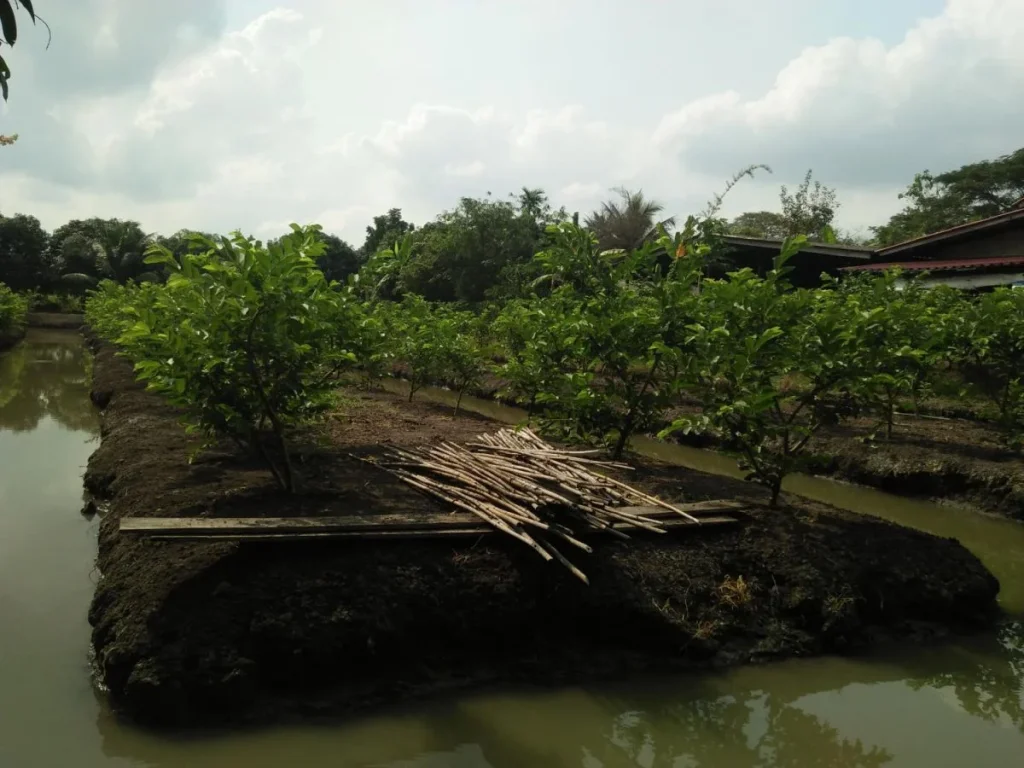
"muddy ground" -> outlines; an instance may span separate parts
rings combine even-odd
[[[102,443],[89,462],[85,484],[102,502],[98,563],[101,576],[90,612],[98,672],[118,709],[142,722],[162,726],[270,720],[341,712],[457,687],[500,682],[564,683],[650,670],[673,670],[857,649],[891,637],[921,639],[989,624],[996,616],[997,581],[960,543],[792,498],[779,510],[766,509],[755,486],[649,461],[639,466],[632,482],[669,499],[743,498],[751,500],[740,525],[622,542],[603,541],[578,563],[592,579],[589,588],[517,542],[499,536],[465,542],[359,542],[307,544],[152,542],[119,536],[117,523],[126,516],[342,515],[435,509],[439,506],[349,455],[377,451],[381,444],[417,446],[443,439],[460,442],[503,425],[422,402],[406,403],[396,396],[346,391],[339,411],[297,450],[307,493],[295,499],[281,496],[264,470],[225,448],[207,451],[190,465],[188,440],[172,407],[135,385],[130,366],[105,346],[97,348],[92,399],[102,408]]]

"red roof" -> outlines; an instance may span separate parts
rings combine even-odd
[[[1024,256],[1006,256],[989,258],[901,262],[875,263],[843,267],[842,271],[883,271],[893,268],[898,268],[909,271],[918,270],[939,271],[998,266],[1020,265],[1024,267]]]

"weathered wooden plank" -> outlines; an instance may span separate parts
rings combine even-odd
[[[368,540],[401,540],[422,539],[475,538],[501,533],[491,526],[476,526],[429,530],[340,530],[328,532],[314,531],[283,533],[270,533],[254,531],[233,533],[213,533],[202,531],[172,534],[145,534],[146,539],[160,541],[200,541],[277,542],[349,539]],[[717,516],[704,519],[698,525],[679,517],[680,523],[672,522],[665,526],[669,532],[682,528],[699,529],[737,524],[738,520],[732,517]],[[582,538],[602,534],[597,529],[580,534]],[[633,530],[632,525],[614,526],[624,531]]]
[[[350,539],[367,540],[399,540],[457,538],[469,538],[489,535],[497,531],[493,528],[485,526],[430,530],[382,530],[315,532],[271,533],[253,532],[228,534],[199,532],[172,535],[160,534],[146,535],[147,540],[164,541],[200,541],[215,542],[226,541],[249,542],[278,542]]]
[[[400,529],[407,530],[432,530],[464,526],[468,523],[473,524],[479,521],[471,515],[442,513],[417,515],[356,515],[340,517],[306,517],[284,518],[236,517],[218,518],[200,517],[178,518],[156,518],[142,517],[121,519],[119,531],[129,534],[153,534],[168,535],[202,533],[219,534],[328,532]]]
[[[710,500],[701,502],[679,503],[672,503],[677,509],[700,518],[702,514],[721,511],[739,510],[749,507],[748,503],[731,500]],[[629,514],[637,514],[658,519],[673,519],[679,515],[663,507],[643,505],[645,506],[632,506],[618,507],[618,509]]]
[[[251,518],[234,517],[230,518],[193,517],[189,518],[157,518],[147,517],[127,518],[120,520],[120,531],[129,535],[158,535],[162,536],[189,535],[233,535],[263,533],[269,534],[359,532],[382,530],[429,531],[478,527],[479,520],[470,514],[459,513],[356,515],[341,517]],[[742,504],[730,501],[711,501],[676,505],[687,512],[699,516],[718,511],[727,511],[742,508]],[[632,514],[638,514],[664,522],[682,519],[670,510],[658,507],[636,506],[621,508]]]
[[[251,527],[245,528],[216,527],[175,529],[169,528],[151,530],[129,529],[124,532],[157,540],[169,541],[173,540],[234,541],[287,541],[329,539],[362,539],[366,540],[477,537],[497,533],[496,529],[490,526],[461,524],[447,527],[423,528],[409,528],[397,526],[391,528],[375,527],[353,527],[328,530],[315,528],[293,529],[284,532],[280,529]],[[694,529],[735,524],[739,520],[728,516],[703,516],[700,523],[694,523],[680,516],[666,518],[662,523],[668,531],[684,528]],[[619,530],[628,531],[635,530],[634,526],[624,523],[613,526]],[[597,530],[589,530],[579,534],[584,538],[602,532]]]

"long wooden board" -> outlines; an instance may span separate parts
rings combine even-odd
[[[411,515],[355,515],[342,517],[274,518],[127,518],[120,521],[120,531],[127,535],[167,539],[258,540],[288,540],[318,538],[420,538],[436,536],[477,536],[491,533],[495,530],[472,515],[463,513],[434,513]],[[699,525],[670,510],[658,507],[630,507],[629,511],[653,518],[670,528],[728,524],[737,522],[733,517],[712,514],[742,508],[742,504],[729,501],[713,501],[676,505],[681,509],[698,517],[702,521]],[[616,524],[617,529],[629,530],[633,526]]]
[[[193,532],[176,534],[158,533],[142,535],[148,540],[163,541],[207,541],[267,542],[310,541],[332,539],[391,540],[469,538],[486,536],[501,533],[491,526],[481,526],[419,530],[400,529],[390,530],[362,530],[312,531],[285,533],[266,533],[253,531],[244,533]],[[739,522],[735,517],[715,516],[702,519],[700,525],[680,518],[678,523],[672,521],[666,527],[669,532],[680,528],[696,529],[733,525]],[[581,534],[582,539],[591,534],[601,534],[597,529]],[[616,526],[625,532],[633,529],[629,525]]]

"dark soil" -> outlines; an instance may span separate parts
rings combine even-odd
[[[96,344],[93,400],[103,408],[101,445],[90,460],[85,484],[105,502],[99,549],[100,580],[90,612],[98,671],[116,706],[141,722],[162,726],[207,724],[333,713],[462,686],[498,682],[563,683],[649,670],[670,670],[856,649],[886,637],[923,638],[989,624],[996,616],[997,581],[961,544],[813,503],[791,500],[782,510],[767,509],[753,485],[646,461],[631,475],[635,483],[668,499],[753,498],[739,526],[597,545],[595,554],[576,559],[592,580],[589,588],[515,541],[496,535],[474,542],[360,542],[304,544],[152,542],[119,536],[119,519],[131,516],[369,514],[439,507],[348,454],[372,453],[384,444],[419,445],[444,440],[461,441],[502,425],[421,402],[408,403],[392,395],[346,392],[342,409],[316,432],[301,437],[297,451],[306,493],[284,498],[263,469],[223,448],[188,461],[189,443],[173,409],[135,384],[129,364]]]

